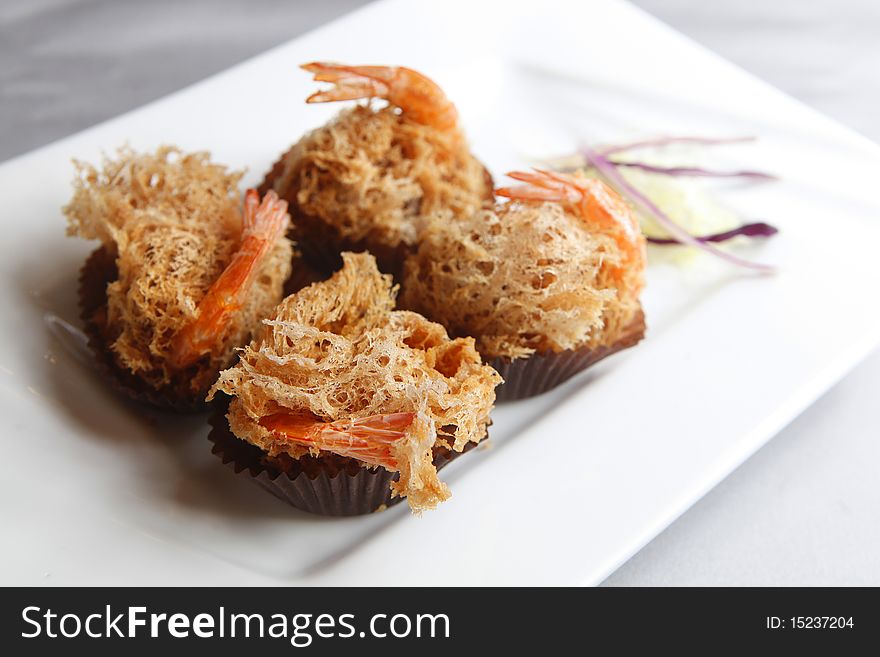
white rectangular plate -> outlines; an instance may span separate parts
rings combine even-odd
[[[4,461],[0,484],[0,578],[3,584],[518,584],[599,582],[773,435],[880,341],[877,181],[880,177],[880,149],[719,59],[644,14],[621,2],[387,2],[374,5],[161,101],[0,166],[2,217],[0,308],[0,402]],[[770,220],[781,228],[780,235],[749,254],[781,266],[774,277],[753,276],[698,258],[688,267],[651,266],[645,301],[650,330],[645,342],[545,396],[497,408],[490,449],[477,450],[443,471],[455,497],[421,519],[410,516],[404,505],[366,518],[334,519],[303,515],[232,474],[210,453],[204,416],[168,417],[125,403],[66,351],[43,324],[47,312],[76,322],[76,273],[91,245],[65,238],[60,208],[70,195],[71,156],[92,161],[126,141],[141,149],[171,141],[187,149],[210,149],[217,161],[250,168],[247,183],[255,183],[283,149],[340,109],[302,103],[314,85],[296,65],[313,59],[405,64],[435,77],[459,107],[474,149],[497,177],[538,157],[569,151],[581,141],[611,141],[654,134],[761,135],[759,143],[733,151],[740,163],[777,172],[783,182],[740,188],[728,198],[745,216]]]

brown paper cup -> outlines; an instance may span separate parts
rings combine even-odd
[[[645,327],[644,312],[640,308],[633,320],[618,340],[611,345],[597,348],[585,348],[555,352],[537,352],[528,357],[516,359],[498,358],[488,361],[504,379],[504,383],[496,388],[496,401],[509,401],[527,398],[541,394],[552,389],[608,356],[635,345],[644,337]]]
[[[319,272],[329,275],[342,268],[341,252],[368,252],[376,258],[378,268],[384,273],[391,274],[397,282],[401,279],[403,262],[412,248],[400,242],[395,248],[368,238],[355,241],[341,237],[337,228],[320,218],[304,214],[291,204],[290,209],[293,228],[293,236],[305,260]]]
[[[294,148],[290,148],[273,165],[258,188],[261,195],[274,188],[278,195],[287,201],[291,219],[291,236],[296,242],[302,261],[319,274],[328,276],[342,267],[341,252],[346,251],[358,252],[369,250],[366,239],[355,242],[343,239],[336,228],[319,218],[300,212],[295,190],[285,189],[275,189],[275,183],[284,173],[286,161]],[[369,249],[377,259],[381,270],[386,271],[389,265],[394,266],[395,259],[401,262],[404,255],[391,252],[383,253],[381,259],[374,249]]]
[[[329,276],[323,273],[312,266],[303,258],[301,254],[296,253],[292,260],[291,275],[284,284],[283,293],[284,297],[289,296],[314,283],[326,280]]]
[[[238,475],[249,479],[280,499],[299,509],[315,514],[333,516],[353,516],[371,513],[398,504],[404,498],[392,496],[391,483],[399,478],[399,472],[389,472],[383,468],[364,468],[355,459],[332,455],[313,457],[270,459],[263,450],[238,438],[230,431],[226,415],[227,403],[218,403],[209,420],[212,428],[209,437],[213,444],[212,452]],[[442,447],[434,447],[434,464],[438,471],[462,453],[469,451],[476,444],[470,442],[461,453]]]

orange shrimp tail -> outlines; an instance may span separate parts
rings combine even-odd
[[[285,233],[290,221],[287,211],[287,202],[280,199],[274,191],[269,191],[260,203],[258,191],[249,188],[245,195],[242,223],[241,243],[226,268],[215,281],[199,303],[196,318],[178,332],[172,343],[171,365],[177,369],[188,367],[206,353],[210,352],[221,342],[224,331],[233,315],[241,306],[242,299],[255,278],[260,264],[278,240]]]
[[[531,172],[514,171],[507,175],[526,184],[495,189],[496,195],[526,202],[549,202],[562,203],[568,212],[572,213],[590,227],[601,231],[614,239],[623,258],[623,263],[619,265],[603,265],[619,286],[627,288],[627,293],[637,295],[643,283],[633,283],[638,277],[633,278],[630,274],[643,271],[646,265],[646,246],[637,217],[619,195],[607,185],[599,180],[544,170],[536,169]]]
[[[515,171],[507,174],[510,178],[527,183],[523,185],[497,188],[495,194],[516,200],[560,202],[568,204],[583,220],[620,236],[627,251],[643,249],[643,240],[638,220],[620,196],[606,184],[598,180],[540,169],[536,169],[532,172]]]
[[[332,83],[334,86],[327,90],[315,92],[307,98],[306,103],[330,102],[378,97],[388,99],[390,92],[389,82],[394,69],[390,67],[355,67],[327,62],[314,62],[300,66],[305,70],[312,73],[315,81]]]
[[[278,412],[261,418],[259,424],[281,438],[299,446],[331,452],[342,456],[354,458],[368,464],[380,466],[390,470],[396,470],[398,466],[394,451],[395,444],[406,437],[406,431],[415,419],[415,413],[400,413],[371,416],[359,419],[324,422],[307,413]]]
[[[246,191],[242,224],[242,245],[249,237],[258,240],[263,244],[271,245],[284,234],[289,226],[290,220],[287,201],[280,199],[275,190],[269,190],[260,202],[258,190],[251,188]]]
[[[351,66],[328,62],[311,62],[300,67],[313,74],[315,82],[330,82],[334,86],[326,90],[315,92],[307,98],[307,103],[328,102],[366,98],[383,98],[401,109],[404,114],[415,122],[434,127],[442,131],[454,131],[458,124],[458,112],[439,86],[430,79],[414,70],[405,67],[385,66]]]

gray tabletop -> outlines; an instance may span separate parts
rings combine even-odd
[[[880,353],[875,353],[772,441],[607,580],[610,585],[746,584],[773,585],[880,584],[880,490],[876,470],[880,459],[880,419],[874,411],[880,382]],[[362,0],[325,0],[307,3],[281,0],[154,0],[148,3],[105,0],[3,0],[0,15],[0,161],[43,145],[204,78],[363,4]],[[745,0],[707,3],[696,0],[635,0],[637,4],[698,41],[801,100],[877,141],[880,137],[880,4],[871,0]]]

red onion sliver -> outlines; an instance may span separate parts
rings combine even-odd
[[[732,177],[747,178],[759,180],[777,180],[777,177],[771,174],[758,171],[747,170],[727,171],[718,171],[695,167],[670,167],[658,166],[640,162],[609,160],[613,165],[620,167],[636,168],[647,172],[672,176],[703,177]]]
[[[669,234],[680,242],[704,251],[733,264],[765,273],[774,272],[773,266],[749,261],[719,249],[706,242],[702,242],[690,234],[671,219],[647,197],[628,182],[613,163],[589,147],[583,147],[582,152],[587,162],[644,211],[650,214]]]
[[[740,226],[730,230],[704,236],[697,236],[694,238],[701,242],[723,242],[738,236],[755,237],[769,237],[778,233],[778,229],[771,225],[763,222],[755,222]],[[646,238],[649,243],[660,245],[675,245],[682,244],[677,239],[671,238],[658,238],[650,236]]]
[[[608,146],[599,149],[598,154],[606,157],[611,154],[644,148],[662,147],[670,144],[681,143],[685,143],[701,145],[716,145],[749,142],[756,140],[755,136],[745,136],[725,138],[711,138],[688,136],[671,136],[639,141],[616,145]]]

